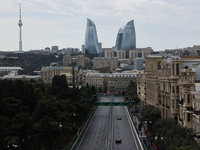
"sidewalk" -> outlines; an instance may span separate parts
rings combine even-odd
[[[150,138],[149,140],[148,136],[145,136],[145,130],[147,130],[146,124],[140,122],[139,117],[140,119],[140,111],[137,107],[137,109],[134,107],[130,108],[128,108],[131,118],[135,126],[135,128],[140,138],[144,148],[146,149],[144,150],[147,150],[147,145],[148,142],[149,144],[149,148],[148,150],[154,150],[155,150],[155,146],[154,149],[151,145]],[[143,125],[141,126],[141,130],[139,130],[139,124]]]

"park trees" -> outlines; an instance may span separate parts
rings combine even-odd
[[[198,150],[199,148],[197,145],[196,141],[194,140],[192,135],[191,132],[188,132],[187,129],[179,125],[175,124],[173,120],[168,118],[163,118],[159,120],[153,125],[153,127],[150,136],[150,137],[154,138],[157,137],[155,141],[155,144],[159,146],[161,148],[167,150]],[[162,136],[162,140],[161,138]]]
[[[135,103],[135,105],[139,104],[140,102],[140,100],[137,94],[137,86],[136,82],[130,81],[128,85],[127,92],[126,92],[128,96],[130,96]]]
[[[0,140],[0,144],[2,149],[6,149],[9,145],[11,149],[13,144],[18,145],[18,150],[37,149],[60,149],[66,145],[73,137],[77,133],[78,129],[82,124],[84,120],[93,107],[91,102],[94,98],[95,90],[91,87],[86,87],[79,89],[76,87],[69,89],[66,80],[66,76],[57,76],[53,81],[53,85],[48,85],[41,82],[25,81],[15,80],[17,81],[7,80],[0,80]]]

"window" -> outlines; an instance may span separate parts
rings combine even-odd
[[[174,64],[172,64],[172,75],[174,75]]]
[[[176,75],[179,75],[179,64],[176,64]]]
[[[172,100],[172,107],[175,108],[175,100]]]
[[[176,100],[176,108],[179,108],[179,100]]]
[[[179,93],[179,86],[175,87],[177,88],[176,91],[176,93]]]
[[[188,103],[190,103],[190,95],[189,93],[187,99],[188,97]]]
[[[142,53],[138,53],[138,57],[142,57]]]
[[[161,62],[158,62],[157,65],[157,69],[161,69]]]
[[[172,93],[175,93],[175,86],[172,86]]]
[[[188,122],[190,122],[190,113],[186,113],[188,114]]]

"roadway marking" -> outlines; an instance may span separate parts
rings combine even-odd
[[[142,146],[141,142],[138,136],[135,128],[129,114],[127,109],[128,108],[124,107],[125,110],[127,115],[126,115],[131,128],[132,135],[133,135],[136,146],[137,150],[138,150],[138,146],[136,141],[135,136],[136,135],[138,142],[140,145],[141,150],[144,150]],[[134,128],[134,132],[133,134],[133,130]],[[134,135],[134,133],[135,133],[135,134]]]

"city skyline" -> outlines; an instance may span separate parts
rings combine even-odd
[[[95,22],[98,35],[98,39],[104,48],[106,47],[110,48],[115,45],[117,33],[120,27],[124,25],[130,20],[134,20],[137,37],[137,43],[136,41],[137,48],[144,47],[151,47],[156,51],[160,50],[190,47],[194,45],[200,45],[199,39],[200,29],[200,21],[197,19],[200,15],[200,11],[198,7],[200,3],[198,0],[181,0],[171,1],[151,0],[133,1],[129,0],[119,1],[120,0],[112,1],[107,0],[97,1],[88,0],[84,1],[79,0],[63,2],[58,2],[51,0],[47,1],[41,0],[37,2],[21,0],[17,1],[11,0],[3,2],[0,6],[1,19],[0,22],[1,32],[0,36],[1,40],[0,50],[19,50],[19,27],[17,24],[19,20],[19,3],[21,3],[22,14],[23,18],[23,30],[22,34],[23,40],[23,50],[26,51],[33,49],[42,49],[56,45],[60,48],[75,47],[81,49],[81,45],[85,43],[85,29],[86,19],[89,18]]]

